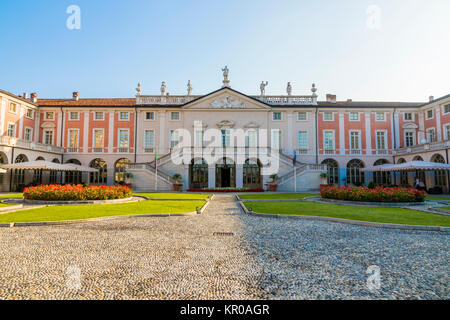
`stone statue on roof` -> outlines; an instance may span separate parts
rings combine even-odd
[[[265,89],[268,84],[268,81],[264,82],[263,80],[260,85],[261,96],[265,96]]]
[[[161,90],[161,95],[164,96],[166,91],[166,83],[163,81],[161,85],[160,92]]]
[[[189,97],[192,93],[192,90],[193,88],[190,80],[188,80],[187,87],[187,94]]]
[[[292,95],[292,86],[290,82],[288,82],[287,85],[287,93],[289,96]]]

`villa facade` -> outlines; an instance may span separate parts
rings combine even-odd
[[[21,170],[0,174],[2,191],[17,190],[31,183],[70,183],[111,184],[124,182],[126,170],[132,174],[131,183],[136,190],[170,190],[174,181],[172,177],[176,172],[183,177],[184,188],[231,187],[264,188],[272,173],[279,174],[279,190],[294,191],[319,189],[321,172],[328,172],[328,183],[355,185],[366,185],[371,181],[380,185],[414,184],[415,174],[363,173],[359,169],[380,164],[419,160],[449,163],[448,154],[450,143],[450,95],[435,99],[431,96],[428,102],[378,102],[338,101],[335,95],[326,94],[326,99],[318,100],[316,86],[312,86],[310,95],[292,96],[292,86],[288,84],[286,96],[265,96],[265,83],[260,84],[260,95],[247,95],[231,88],[225,70],[223,86],[216,91],[203,95],[192,95],[192,86],[189,81],[186,95],[173,96],[166,93],[166,83],[162,84],[159,95],[143,95],[139,84],[135,98],[83,99],[77,91],[68,99],[41,99],[35,94],[19,96],[0,90],[0,161],[4,164],[42,159],[62,163],[75,163],[98,168],[100,173],[71,173],[25,172]],[[430,172],[419,176],[428,187],[439,185],[448,193],[448,175],[444,172]],[[296,158],[295,171],[293,161],[294,153]]]

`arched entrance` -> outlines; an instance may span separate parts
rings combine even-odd
[[[231,160],[225,157],[224,156],[216,165],[216,187],[226,188],[227,187],[235,187],[236,185],[236,176],[235,163]]]
[[[107,182],[107,165],[106,161],[100,158],[96,158],[90,162],[89,167],[93,168],[98,169],[98,172],[91,172],[90,175],[90,184],[106,184]]]
[[[18,169],[14,170],[13,179],[13,183],[14,185],[12,190],[21,192],[23,189],[25,185],[25,170],[21,169]],[[19,154],[15,159],[15,163],[19,163],[28,162],[28,158],[23,154]]]
[[[243,167],[243,187],[253,189],[262,187],[261,170],[261,164],[259,160],[251,159],[247,159],[244,164]]]
[[[442,188],[443,189],[445,189],[447,184],[446,181],[446,171],[442,170],[438,170],[434,171],[434,182],[435,186],[438,186]],[[436,154],[432,156],[431,161],[433,162],[445,164],[446,163],[444,158],[443,156],[439,154]]]
[[[38,185],[42,184],[42,177],[43,173],[42,169],[36,169],[38,170],[34,170],[33,177],[33,185]],[[36,161],[45,161],[45,159],[44,158],[40,156],[41,157],[36,158]]]
[[[57,175],[58,175],[57,171],[50,171],[49,179],[49,183],[52,184],[56,184],[57,182]],[[60,160],[56,158],[55,158],[51,161],[54,163],[60,163]],[[60,174],[62,174],[61,172]]]
[[[192,159],[191,163],[189,167],[189,184],[190,188],[207,188],[208,186],[208,165],[204,159]]]
[[[403,186],[409,186],[408,176],[408,172],[406,172],[402,171],[401,173],[400,171],[400,185]],[[407,163],[406,162],[406,160],[404,158],[400,158],[397,162],[397,164]]]
[[[352,184],[356,186],[360,186],[364,184],[365,179],[364,172],[359,171],[363,168],[364,168],[364,164],[361,160],[357,159],[353,159],[348,162],[347,167],[347,182],[348,184]]]
[[[118,160],[117,160],[114,167],[114,180],[116,184],[123,184],[125,181],[126,166],[130,163],[130,160],[126,158],[122,158]]]
[[[326,160],[322,161],[322,164],[327,165],[327,169],[328,173],[327,178],[327,184],[339,184],[339,166],[336,160],[332,159],[324,159]]]
[[[422,170],[416,170],[416,175],[414,180],[414,184],[416,179],[420,179],[418,180],[423,183],[425,186],[426,188],[426,183],[425,172]],[[422,157],[420,156],[415,156],[413,159],[413,161],[424,161]]]
[[[378,186],[387,186],[391,185],[391,172],[374,172],[374,184]],[[375,160],[374,166],[377,166],[389,163],[386,159],[380,159],[376,161]]]
[[[78,171],[67,171],[65,174],[65,183],[70,184],[81,184],[82,182],[82,172]],[[66,163],[70,163],[74,164],[81,165],[81,162],[79,160],[75,159],[71,159],[66,162]]]

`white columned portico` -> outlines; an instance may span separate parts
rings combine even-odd
[[[215,179],[216,181],[215,172],[216,174],[215,168],[215,164],[209,164],[208,167],[208,188],[215,188]]]

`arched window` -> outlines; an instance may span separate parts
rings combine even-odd
[[[392,185],[391,184],[391,172],[374,172],[374,181],[375,185],[382,186]],[[389,163],[386,159],[378,159],[374,164],[374,166],[377,166]]]
[[[401,171],[400,174],[400,185],[409,186],[408,176],[408,172]],[[397,165],[398,164],[406,163],[406,160],[402,158],[401,158],[397,161]]]
[[[420,156],[415,156],[413,159],[413,161],[424,161],[422,157]]]
[[[120,158],[122,159],[117,160],[115,164],[114,171],[114,179],[115,183],[119,184],[123,184],[125,181],[125,177],[126,167],[129,162],[131,161],[125,158]]]
[[[364,164],[361,160],[357,159],[352,159],[354,160],[349,161],[347,165],[347,183],[359,186],[363,185],[365,180],[364,173],[359,170],[363,168],[364,168]]]
[[[251,159],[247,159],[244,164],[243,167],[243,187],[250,188],[261,188],[262,184],[261,173],[261,164],[259,160]]]
[[[49,179],[49,183],[52,184],[56,184],[57,182],[57,171],[50,171]],[[51,161],[54,163],[60,163],[59,159],[55,158]]]
[[[435,185],[438,186],[442,187],[446,186],[446,171],[442,170],[436,170],[435,172],[434,170],[434,175]],[[432,156],[431,161],[433,162],[445,164],[445,160],[443,156],[439,154],[436,154]]]
[[[14,177],[13,182],[14,180],[14,190],[18,191],[22,191],[24,186],[25,176],[25,170],[21,169],[15,169],[13,177]],[[15,162],[15,163],[19,163],[28,162],[28,158],[25,155],[21,154],[16,157]]]
[[[192,159],[190,166],[190,184],[190,188],[207,188],[208,186],[208,165],[204,159]]]
[[[426,184],[425,173],[425,172],[421,170],[417,170],[415,179],[419,178],[419,181],[424,182],[422,183]],[[415,156],[413,159],[413,161],[424,161],[422,157],[420,156]]]
[[[82,172],[78,171],[67,171],[65,175],[65,182],[68,184],[81,184],[82,182]],[[70,163],[74,164],[81,165],[81,162],[79,160],[75,159],[71,159],[66,162],[66,163]]]
[[[339,184],[339,166],[336,160],[332,159],[325,159],[322,163],[323,165],[327,165],[327,169],[328,173],[327,178],[327,184]]]
[[[90,175],[90,183],[93,184],[106,184],[107,182],[107,164],[103,159],[97,158],[90,162],[89,166],[92,168],[98,169],[98,172],[91,172]]]

